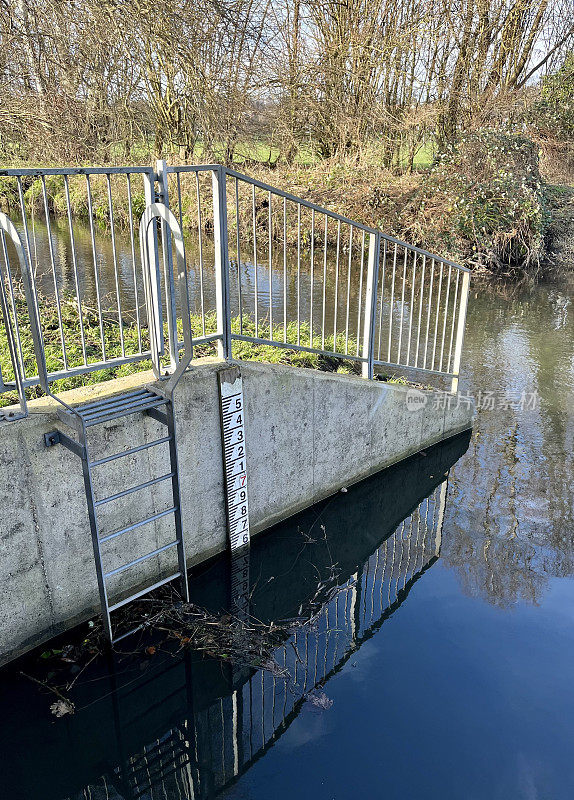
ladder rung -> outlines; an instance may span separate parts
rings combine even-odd
[[[124,401],[149,394],[149,390],[146,387],[129,393],[115,395],[98,400],[91,403],[83,404],[75,408],[78,412],[83,414],[84,412],[103,408],[109,405],[114,405],[120,401]]]
[[[108,611],[110,612],[114,611],[152,591],[173,580],[181,576],[181,572],[177,572],[164,579],[159,581],[135,594],[119,602],[109,606]]]
[[[94,504],[96,507],[109,502],[116,500],[140,490],[154,485],[173,477],[176,472],[171,472],[169,473],[148,481],[123,491],[99,500],[95,501]]]
[[[128,395],[120,395],[115,397],[113,402],[106,403],[100,407],[93,408],[86,411],[82,408],[79,409],[79,412],[84,419],[88,419],[128,407],[136,406],[149,401],[153,401],[157,399],[162,400],[159,396],[147,391],[134,396]]]
[[[90,467],[98,466],[112,461],[144,450],[156,445],[169,442],[172,438],[171,436],[167,436],[134,448],[129,449],[116,454],[95,460],[89,463]]]
[[[112,576],[120,573],[138,564],[175,546],[179,544],[179,538],[153,551],[130,562],[106,573],[102,576],[106,579]]]
[[[152,521],[156,520],[174,512],[178,507],[174,506],[161,512],[159,512],[145,519],[117,531],[99,538],[99,542],[102,543],[109,540],[142,526]]]
[[[169,401],[160,398],[156,401],[150,401],[150,398],[146,396],[140,401],[123,405],[114,406],[110,413],[94,413],[83,417],[86,428],[96,424],[100,424],[114,419],[123,417],[136,412],[150,408],[155,408],[168,403]]]

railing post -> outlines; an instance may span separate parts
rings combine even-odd
[[[161,218],[161,226],[164,272],[164,281],[166,300],[168,336],[170,363],[171,370],[175,369],[179,360],[179,342],[177,328],[177,318],[176,299],[171,236],[171,232],[166,222]],[[169,208],[168,176],[166,160],[156,160],[156,173],[159,186],[159,202]]]
[[[214,219],[215,266],[216,292],[217,332],[222,337],[218,342],[218,355],[226,360],[230,359],[232,354],[231,341],[231,329],[229,283],[229,267],[227,211],[226,169],[221,166],[212,172]]]
[[[144,286],[146,293],[148,324],[153,367],[155,376],[160,378],[160,359],[164,352],[163,327],[163,316],[161,300],[161,288],[157,232],[156,225],[148,227],[147,238],[147,245],[149,256],[149,288],[145,276],[145,265],[142,260],[142,270],[144,270]],[[150,206],[156,202],[153,174],[144,174],[144,194],[146,207]],[[152,337],[156,339],[152,343]]]
[[[451,393],[455,394],[458,390],[458,385],[464,336],[468,302],[470,279],[470,272],[464,272],[463,274],[459,308],[456,338],[452,371],[454,376],[451,385]]]
[[[379,267],[380,233],[371,233],[369,241],[368,264],[366,283],[365,314],[363,333],[363,346],[362,355],[363,359],[362,374],[364,378],[372,379],[374,375],[374,350],[377,291]]]

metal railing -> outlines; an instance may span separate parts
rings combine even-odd
[[[183,229],[192,218],[197,224],[197,262],[193,265],[199,276],[203,330],[196,342],[218,340],[222,357],[232,357],[234,340],[323,355],[361,363],[364,377],[373,378],[376,367],[400,368],[451,379],[451,390],[456,392],[460,370],[471,271],[465,267],[403,242],[308,201],[222,166],[168,166],[162,161],[158,167],[163,202],[170,205],[170,193],[177,198],[176,214]],[[205,322],[209,296],[215,297],[216,327],[207,332]],[[184,213],[183,194],[194,197],[193,207]],[[182,180],[191,179],[193,192],[182,192]],[[210,265],[205,263],[205,251],[213,254]],[[214,231],[206,238],[205,229]],[[206,194],[212,203],[206,207]]]
[[[166,220],[149,231],[148,250],[152,267],[151,298],[147,296],[138,235],[140,216],[154,201],[172,210],[183,231],[195,345],[217,345],[219,356],[230,358],[244,345],[270,346],[360,364],[363,376],[372,379],[379,368],[447,378],[456,391],[460,369],[470,278],[468,269],[407,244],[308,201],[219,165],[171,166],[159,161],[155,169],[143,167],[0,170],[8,214],[0,216],[0,357],[0,392],[17,392],[24,414],[27,390],[42,384],[39,361],[45,361],[48,381],[80,377],[92,371],[108,372],[134,362],[152,362],[157,372],[174,371],[179,361],[181,312],[175,292],[173,243]]]

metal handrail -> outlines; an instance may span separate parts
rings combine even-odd
[[[364,377],[373,378],[377,367],[405,370],[450,380],[452,392],[458,388],[469,290],[470,269],[233,169],[213,164],[170,166],[161,160],[155,167],[88,167],[0,169],[0,176],[14,179],[22,222],[22,236],[4,214],[0,235],[6,270],[2,277],[3,315],[15,376],[14,382],[2,382],[3,389],[18,388],[25,414],[25,390],[40,384],[45,391],[57,380],[151,358],[157,377],[167,378],[160,359],[169,355],[168,373],[180,377],[192,351],[184,323],[184,342],[178,341],[178,323],[191,319],[187,272],[195,268],[201,296],[201,327],[192,343],[216,343],[221,358],[232,358],[234,342],[248,342],[361,363]],[[32,262],[34,227],[26,210],[25,178],[38,178],[48,237],[45,280],[52,280],[58,321],[54,333],[61,352],[61,368],[47,372],[41,313]],[[66,344],[71,329],[64,329],[61,297],[63,274],[51,232],[47,176],[63,176],[73,269],[72,299],[78,318],[78,343],[72,360]],[[84,270],[92,270],[100,345],[88,349],[84,335],[84,292],[76,247],[70,187],[73,178],[86,183],[92,267],[85,261]],[[125,343],[122,295],[127,258],[118,256],[114,210],[118,185],[127,200],[131,255],[130,260],[138,342]],[[103,177],[108,198],[103,200],[109,226],[114,283],[115,309],[104,309],[99,243],[94,224],[93,176]],[[30,376],[24,363],[13,284],[4,236],[7,232],[17,252],[39,375]],[[186,202],[196,206],[199,264],[193,266],[184,246],[181,175],[192,175],[192,186]],[[133,192],[136,178],[143,181],[146,225],[140,231],[141,264],[137,264]],[[206,329],[207,296],[215,296],[216,331]],[[140,314],[139,281],[143,279],[148,322],[147,331]],[[295,253],[287,242],[287,219],[297,243]],[[170,185],[177,180],[177,200],[170,209]],[[239,331],[231,330],[234,317],[237,302]],[[176,303],[176,268],[181,303]],[[171,236],[177,253],[174,268]],[[111,354],[110,334],[116,343]],[[246,329],[249,319],[256,332]],[[245,201],[240,216],[240,196]],[[293,338],[287,327],[294,326]]]

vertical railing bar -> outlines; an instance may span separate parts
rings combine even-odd
[[[81,298],[78,271],[76,255],[75,242],[72,219],[71,206],[69,190],[69,180],[67,175],[64,175],[64,180],[66,203],[70,237],[72,260],[72,264],[74,275],[74,282],[78,307],[78,311],[80,332],[80,336],[84,366],[87,366],[87,356],[83,316],[83,308]]]
[[[17,349],[20,361],[23,378],[26,377],[24,359],[21,341],[20,329],[19,324],[12,277],[9,261],[8,252],[6,243],[4,230],[0,230],[2,246],[3,256],[5,262],[5,266],[11,305],[14,321]],[[9,325],[9,320],[6,320],[6,325]]]
[[[470,280],[470,272],[464,272],[462,278],[462,282],[460,298],[460,306],[458,312],[457,330],[452,368],[453,377],[451,385],[451,392],[454,393],[458,390],[458,383],[464,338]]]
[[[395,558],[396,542],[396,532],[392,534],[393,546],[390,566],[389,575],[389,579],[387,597],[387,604],[390,605],[391,601],[391,590],[394,571]]]
[[[373,620],[374,612],[374,596],[375,588],[379,566],[380,551],[378,547],[375,555],[375,568],[372,582],[371,591],[371,598],[370,596],[371,604],[371,608],[370,613],[369,624],[371,624]]]
[[[313,348],[313,326],[314,322],[313,318],[314,306],[314,262],[315,228],[315,209],[312,209],[311,214],[311,241],[310,264],[310,323],[309,342],[309,346]]]
[[[68,364],[62,317],[60,295],[57,278],[54,251],[49,218],[49,212],[45,176],[42,175],[41,179],[43,195],[43,199],[46,218],[46,223],[48,238],[50,258],[54,285],[58,319],[62,349],[64,368],[68,370]]]
[[[397,257],[397,245],[395,242],[394,247],[392,281],[391,292],[389,316],[388,350],[387,357],[387,361],[390,362],[391,358],[392,330],[393,311],[394,303],[396,269]]]
[[[272,281],[273,277],[272,264],[272,194],[269,190],[268,197],[268,215],[269,237],[269,251],[268,255],[269,273],[269,339],[273,341],[273,294]]]
[[[252,684],[253,680],[253,676],[249,680],[249,740],[250,758],[254,757],[253,756],[253,688]]]
[[[301,315],[300,300],[301,290],[300,286],[301,272],[301,205],[300,202],[297,206],[297,344],[300,345],[300,329]]]
[[[443,320],[443,329],[442,333],[441,346],[439,366],[439,371],[442,371],[443,359],[444,348],[446,331],[446,326],[448,310],[448,306],[450,290],[452,267],[449,265],[448,277],[447,282],[447,289],[446,294],[444,315]]]
[[[239,206],[239,187],[238,178],[235,176],[235,194],[236,228],[236,239],[237,261],[238,287],[239,324],[241,336],[243,333],[242,299],[242,284],[241,265],[240,242],[240,229]]]
[[[336,253],[336,264],[335,285],[334,308],[334,323],[333,327],[334,333],[333,348],[333,352],[337,352],[337,327],[338,305],[338,295],[339,273],[340,251],[341,229],[341,221],[338,220]]]
[[[423,255],[423,258],[421,274],[421,287],[420,291],[419,314],[418,319],[417,334],[415,358],[415,362],[414,367],[418,366],[419,351],[420,345],[420,339],[422,319],[422,313],[424,294],[424,285],[426,266],[426,256]]]
[[[39,302],[36,283],[35,271],[32,267],[32,256],[23,189],[22,184],[21,177],[17,176],[17,182],[22,221],[26,242],[26,246],[29,268],[29,284],[32,294],[33,308],[29,309],[30,317],[39,323],[40,316],[39,311]],[[33,327],[36,328],[37,339],[42,352],[44,352],[44,340],[40,325],[33,323]],[[23,362],[22,367],[23,378],[27,377],[25,366]]]
[[[272,736],[274,735],[275,727],[275,717],[276,695],[276,678],[273,674],[272,693],[272,698],[271,719],[271,723],[273,732]]]
[[[402,574],[402,567],[405,550],[404,540],[403,536],[406,523],[406,521],[403,521],[401,528],[400,538],[399,536],[400,548],[399,560],[395,582],[395,587],[394,592],[395,600],[398,596],[399,584]]]
[[[325,616],[326,622],[324,655],[323,662],[323,674],[322,679],[326,676],[327,672],[327,662],[328,652],[330,641],[329,614],[330,605],[325,605]]]
[[[363,359],[362,376],[370,380],[374,378],[374,349],[376,314],[380,247],[380,233],[370,233],[368,261],[367,284],[363,338]]]
[[[98,262],[95,238],[93,211],[90,177],[86,174],[86,181],[88,208],[88,214],[90,226],[90,233],[94,271],[94,277],[96,293],[96,299],[98,311],[98,316],[100,331],[102,354],[102,360],[106,362],[106,349],[104,329],[99,278]]]
[[[21,211],[22,224],[24,229],[28,259],[30,266],[30,282],[36,306],[38,309],[38,297],[35,277],[35,272],[32,268],[32,254],[29,233],[25,203],[21,177],[17,176],[17,181],[19,200]]]
[[[411,343],[413,320],[414,315],[415,293],[416,278],[417,258],[416,252],[413,252],[412,284],[411,289],[410,311],[409,318],[409,327],[407,348],[406,361],[406,365],[409,365],[410,359]]]
[[[411,515],[409,526],[408,544],[406,562],[405,569],[403,577],[403,584],[402,589],[406,586],[407,579],[410,571],[411,553],[411,544],[413,536],[413,515]]]
[[[182,201],[181,178],[181,174],[178,170],[176,174],[177,198],[179,223],[182,234],[183,260],[186,274],[186,280],[188,287],[188,294],[189,292],[189,282],[188,269],[187,256],[184,237],[183,236],[183,206]],[[177,322],[176,324],[176,337],[178,341],[178,349],[179,347],[179,335],[177,332]],[[168,185],[169,177],[170,176],[166,175],[166,186]],[[168,192],[166,192],[167,196]]]
[[[286,199],[284,196],[283,201],[283,310],[284,332],[284,343],[287,343],[287,212]]]
[[[230,284],[229,275],[230,269],[229,254],[228,221],[227,172],[226,167],[220,166],[212,170],[212,192],[214,217],[215,274],[217,330],[220,337],[218,344],[218,356],[228,361],[232,356],[231,316],[230,299]]]
[[[427,316],[424,351],[423,368],[426,368],[427,360],[428,346],[431,311],[432,307],[433,285],[435,264],[435,260],[433,257],[431,264],[431,271],[429,287],[428,301]]]
[[[261,722],[262,742],[263,748],[266,742],[265,733],[265,670],[260,670],[261,680]]]
[[[183,218],[182,201],[181,178],[181,173],[176,171],[176,179],[178,202],[178,208],[179,224],[183,232]]]
[[[382,616],[383,610],[383,604],[384,602],[383,597],[383,593],[385,582],[385,578],[388,562],[388,539],[385,539],[384,544],[385,552],[383,564],[383,569],[381,577],[379,603],[380,601],[380,613]]]
[[[399,336],[397,354],[397,364],[401,364],[401,354],[402,336],[404,312],[405,294],[406,273],[407,267],[407,257],[408,251],[406,247],[405,248],[403,267],[402,291],[401,300],[400,325],[399,332]]]
[[[335,622],[335,630],[334,645],[333,654],[332,669],[335,668],[337,656],[339,636],[339,611],[338,606],[339,598],[339,594],[336,594],[334,600]]]
[[[140,248],[142,271],[144,282],[144,293],[152,362],[152,367],[155,377],[159,378],[162,370],[160,360],[165,351],[164,338],[161,280],[159,262],[159,251],[157,229],[157,224],[149,225],[143,241],[140,237]],[[142,175],[144,190],[144,198],[146,208],[156,202],[156,174],[152,169]],[[141,218],[138,227],[141,234]]]
[[[435,318],[434,335],[432,357],[431,370],[434,370],[438,329],[438,323],[440,312],[440,301],[442,285],[444,265],[441,261],[440,269],[438,287],[437,292],[436,311]]]
[[[385,238],[383,246],[382,269],[380,284],[381,288],[380,295],[379,328],[377,353],[379,360],[381,357],[382,332],[383,322],[384,300],[386,271],[387,249],[387,241]]]
[[[452,321],[451,328],[448,356],[446,364],[446,371],[449,372],[450,368],[453,341],[455,326],[457,307],[458,292],[459,288],[459,282],[460,272],[461,271],[457,270],[454,299],[453,300]]]
[[[360,273],[358,303],[357,326],[357,341],[356,356],[359,356],[360,350],[360,342],[361,320],[363,297],[362,299],[363,291],[364,261],[365,249],[365,230],[362,231],[361,250]]]
[[[284,681],[284,697],[282,713],[282,723],[285,723],[286,710],[287,700],[287,681]],[[283,648],[283,666],[285,674],[287,674],[287,644]]]
[[[346,307],[345,330],[345,354],[348,355],[349,320],[350,316],[350,302],[351,280],[352,256],[353,234],[353,227],[351,224],[349,235],[349,251],[348,264],[347,287],[347,300]]]
[[[112,194],[111,191],[111,178],[110,173],[106,173],[107,188],[108,202],[110,218],[111,239],[112,247],[112,253],[114,269],[115,284],[117,303],[117,308],[119,325],[122,356],[125,357],[125,347],[123,330],[122,311],[120,292],[118,265],[115,237]]]
[[[322,302],[322,349],[325,349],[326,312],[326,295],[327,273],[327,255],[328,233],[328,217],[325,213],[324,238],[323,271]]]
[[[257,235],[256,230],[256,208],[255,185],[252,183],[252,212],[253,246],[254,285],[255,295],[255,335],[257,339],[259,335],[258,299],[258,276],[257,253],[257,246],[256,239]]]
[[[189,280],[188,271],[187,256],[184,237],[183,236],[183,213],[182,202],[181,179],[181,173],[177,171],[176,177],[178,208],[179,223],[182,235],[183,260],[186,276],[186,281],[188,286],[187,290],[189,294]],[[165,186],[166,184],[166,199],[169,198],[168,186],[169,176],[166,171]],[[177,317],[176,320],[176,337],[178,352],[179,354],[179,335],[177,331]],[[166,204],[169,209],[169,205],[167,202]],[[175,282],[174,284],[174,292],[175,290]]]
[[[203,229],[201,205],[201,195],[199,181],[199,174],[196,170],[195,174],[198,229],[199,260],[200,294],[200,300],[202,324],[202,335],[206,335],[205,312],[204,289],[203,264]],[[215,204],[215,196],[214,201]]]
[[[167,338],[169,349],[170,369],[175,370],[179,361],[179,343],[177,325],[177,311],[173,257],[173,248],[170,228],[165,220],[160,218],[160,229],[161,233],[166,314],[167,322]],[[165,160],[158,159],[156,163],[156,173],[160,191],[161,202],[169,209],[169,190],[167,165]]]
[[[130,173],[126,173],[128,200],[130,239],[133,272],[134,288],[134,293],[136,313],[136,321],[138,332],[138,347],[140,354],[142,351],[142,337],[140,313],[139,300],[139,293],[137,283],[137,271],[135,249],[135,240],[133,216],[132,196],[131,187],[131,178]]]
[[[424,565],[424,558],[426,546],[426,538],[428,531],[428,523],[429,503],[429,499],[427,496],[426,501],[424,523],[424,527],[423,540],[421,548],[421,558],[420,569],[422,569]]]

